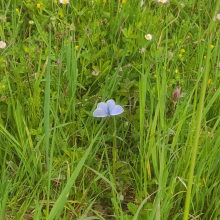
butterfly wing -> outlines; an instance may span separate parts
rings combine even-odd
[[[115,106],[115,101],[111,99],[112,100],[108,100],[106,103],[108,107],[108,109],[109,115],[110,113]]]
[[[93,113],[93,116],[96,117],[104,117],[108,116],[107,112],[106,112],[102,109],[101,108],[97,108]]]
[[[108,105],[104,102],[102,102],[98,104],[97,107],[98,108],[102,109],[105,113],[106,111],[107,116],[108,114]]]
[[[120,114],[125,111],[124,110],[120,105],[115,105],[115,104],[114,100],[110,99],[112,100],[108,100],[106,103],[102,102],[97,105],[97,109],[93,112],[93,116],[96,117],[105,117],[111,115],[116,115]]]
[[[124,112],[124,109],[119,105],[115,105],[111,111],[110,110],[110,115],[118,115]]]

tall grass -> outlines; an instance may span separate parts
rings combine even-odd
[[[50,2],[44,0],[37,2],[15,0],[17,1],[0,1],[0,41],[7,42],[7,48],[0,48],[0,147],[0,219],[112,219],[137,220],[141,219],[156,220],[175,220],[186,219],[215,220],[220,218],[219,177],[219,146],[220,142],[219,93],[219,21],[215,18],[219,10],[219,0],[211,1],[187,1],[179,2],[172,0],[165,4],[154,1],[139,1],[133,0],[123,1],[86,1],[80,0],[64,5],[56,1]],[[124,108],[123,114],[108,118],[94,118],[92,114],[98,103],[112,99]],[[184,96],[175,100],[171,95],[176,88],[180,88]],[[150,33],[154,38],[149,42],[144,36]]]

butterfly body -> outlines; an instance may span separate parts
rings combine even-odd
[[[93,112],[93,116],[96,117],[104,117],[114,115],[118,115],[124,112],[124,109],[119,105],[115,105],[115,104],[114,100],[110,99],[112,100],[108,100],[105,104],[105,102],[102,102],[97,105],[97,109]]]

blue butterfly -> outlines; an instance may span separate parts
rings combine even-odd
[[[108,100],[105,104],[105,102],[102,102],[97,105],[97,109],[93,112],[93,116],[96,117],[104,117],[114,115],[118,115],[124,112],[124,109],[119,105],[115,105],[115,101],[111,99],[112,100]]]

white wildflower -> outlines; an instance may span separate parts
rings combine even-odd
[[[6,47],[6,43],[4,41],[0,41],[0,48],[2,49]]]
[[[152,40],[152,35],[151,34],[147,34],[146,36],[145,34],[145,38],[148,40]]]

